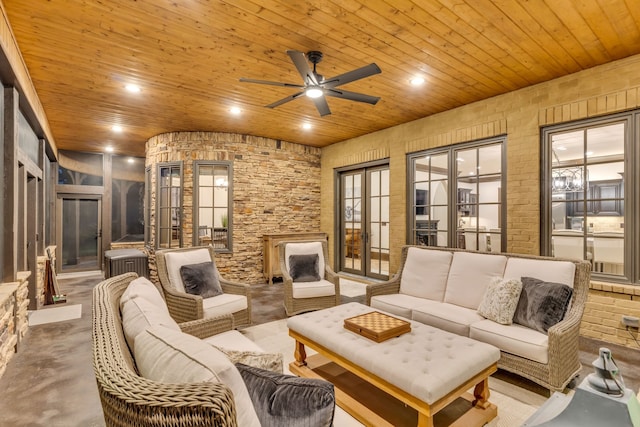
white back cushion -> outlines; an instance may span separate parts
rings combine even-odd
[[[205,248],[195,250],[179,252],[170,252],[165,254],[166,266],[169,279],[171,283],[178,292],[185,292],[185,288],[180,273],[180,266],[213,261],[210,256],[209,250]],[[216,270],[216,274],[218,274],[217,269]]]
[[[444,300],[445,302],[473,309],[477,309],[492,278],[497,277],[503,277],[504,272],[507,260],[507,257],[500,255],[493,255],[477,253],[461,252],[454,252],[453,259],[450,268]]]
[[[318,270],[321,278],[324,278],[325,264],[324,256],[321,242],[302,242],[300,243],[287,243],[285,247],[285,264],[287,271],[290,271],[289,260],[289,255],[301,255],[318,254],[319,258]]]
[[[133,298],[141,297],[160,307],[164,306],[167,311],[166,304],[163,297],[157,287],[145,277],[140,277],[130,282],[130,283],[123,293],[120,300],[121,309],[124,303]]]
[[[193,336],[161,327],[153,327],[148,329],[139,336],[135,344],[135,361],[141,375],[148,379],[165,383],[186,383],[209,382],[223,383],[229,387],[233,393],[236,406],[238,426],[261,426],[258,419],[244,382],[239,372],[226,355],[207,343]]]
[[[121,306],[122,324],[123,329],[127,343],[133,353],[135,346],[135,341],[139,335],[149,327],[155,325],[161,325],[180,332],[180,327],[170,315],[165,305],[159,306],[143,297],[128,298]]]
[[[573,287],[575,272],[575,264],[568,261],[562,261],[542,260],[519,258],[510,258],[508,259],[504,275],[504,279],[514,279],[521,280],[522,277],[530,277],[539,279],[547,282],[560,283]]]
[[[452,252],[435,250],[423,249],[413,247],[408,248],[407,257],[402,273],[400,285],[400,293],[437,301],[443,301],[450,266],[453,256]]]

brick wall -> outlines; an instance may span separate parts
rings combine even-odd
[[[391,185],[390,208],[391,251],[390,258],[390,272],[397,271],[400,256],[399,246],[406,243],[406,153],[501,135],[507,134],[507,228],[506,245],[509,252],[528,254],[540,254],[540,130],[542,126],[613,113],[640,107],[640,55],[628,58],[441,113],[398,126],[332,145],[322,150],[322,188],[321,229],[330,233],[330,241],[334,240],[334,169],[380,159],[389,159]],[[617,304],[616,309],[637,313],[640,303],[638,297],[596,288],[591,294],[583,328],[591,337],[607,340],[611,330],[601,326],[617,322],[617,331],[621,327],[619,315],[605,317],[613,308],[593,310],[594,298],[610,298],[612,302],[627,298],[625,304]],[[332,244],[330,258],[334,257]],[[424,90],[428,97],[428,84]]]
[[[207,132],[176,132],[155,136],[146,143],[146,165],[151,166],[152,178],[151,229],[155,229],[155,213],[156,164],[162,162],[183,161],[183,241],[185,247],[193,246],[193,166],[195,160],[220,160],[231,161],[233,165],[233,253],[219,253],[216,258],[216,264],[225,278],[248,283],[265,283],[262,273],[262,237],[264,233],[320,231],[320,149],[266,138],[235,134]],[[155,259],[151,250],[150,258],[150,272],[152,279],[156,279]],[[155,247],[155,235],[150,243]]]

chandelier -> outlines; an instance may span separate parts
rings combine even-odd
[[[556,168],[552,170],[552,192],[576,192],[583,191],[588,184],[587,181],[583,175],[583,167],[576,167],[572,168]]]

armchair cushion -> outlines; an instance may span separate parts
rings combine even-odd
[[[290,255],[313,254],[318,254],[319,259],[318,262],[318,270],[321,278],[324,278],[325,264],[322,242],[305,242],[287,243],[285,247],[285,255],[284,259],[287,273],[291,270],[290,261]]]
[[[324,380],[301,378],[290,375],[284,375],[240,364],[236,365],[245,383],[257,414],[263,427],[274,427],[300,425],[326,427],[333,425],[335,402],[334,388],[332,384]]]
[[[522,280],[523,287],[513,320],[514,322],[541,332],[546,334],[549,328],[562,320],[568,308],[572,295],[572,288],[566,285],[558,283],[546,282],[539,279],[528,277],[523,277]]]
[[[336,294],[335,284],[325,279],[317,281],[301,282],[293,283],[292,292],[293,298],[310,298],[332,296]]]
[[[203,299],[203,307],[204,317],[207,318],[220,316],[226,314],[231,314],[248,309],[248,304],[247,297],[243,295],[232,294],[228,293],[223,293],[223,294],[208,298]]]
[[[319,281],[321,278],[319,270],[319,257],[317,253],[312,254],[289,255],[289,273],[294,283],[295,282],[310,282]]]
[[[186,292],[180,273],[180,269],[183,265],[187,265],[212,261],[208,248],[199,249],[180,252],[169,252],[165,254],[167,273],[170,282],[176,291],[181,292]],[[219,278],[219,275],[216,268],[216,274]]]
[[[188,293],[201,296],[204,298],[214,297],[223,293],[216,271],[215,265],[213,261],[208,261],[203,263],[184,265],[180,267],[180,275],[186,291]]]
[[[491,281],[477,310],[480,315],[486,318],[502,324],[508,325],[512,323],[513,319],[522,289],[522,281],[515,279],[504,280],[500,277],[494,277]]]
[[[167,383],[178,383],[211,382],[223,383],[229,387],[233,393],[237,411],[238,426],[261,426],[243,380],[237,369],[224,354],[205,342],[193,336],[161,327],[151,327],[144,332],[136,339],[135,348],[135,361],[141,375],[146,378],[156,381]]]

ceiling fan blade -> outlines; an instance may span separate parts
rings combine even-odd
[[[317,98],[313,98],[313,101],[317,109],[320,114],[320,116],[324,116],[332,114],[331,113],[328,104],[324,96],[321,96]]]
[[[283,104],[289,102],[298,98],[299,97],[304,95],[304,92],[299,92],[299,93],[292,95],[286,97],[282,99],[268,105],[266,107],[270,108],[274,108]]]
[[[259,80],[244,78],[240,78],[239,80],[240,82],[244,82],[260,84],[277,86],[284,87],[288,87],[303,88],[306,86],[302,85],[294,84],[269,81]]]
[[[381,73],[381,69],[374,63],[365,66],[342,74],[325,80],[321,84],[326,88],[333,88],[342,85],[364,78],[377,74]]]
[[[349,100],[354,101],[366,103],[374,105],[380,100],[380,97],[377,97],[359,93],[342,90],[330,89],[325,89],[325,95]]]
[[[298,51],[292,50],[288,50],[287,53],[296,67],[304,82],[306,86],[306,84],[310,83],[314,85],[318,85],[317,79],[315,77],[309,66],[306,58],[304,53]]]

